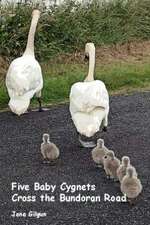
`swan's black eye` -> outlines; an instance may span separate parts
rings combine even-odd
[[[87,61],[89,60],[89,55],[87,54],[85,54],[85,56],[84,60]]]
[[[107,156],[104,156],[104,159],[107,159]]]

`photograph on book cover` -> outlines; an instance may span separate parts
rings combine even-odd
[[[150,211],[150,162],[150,32],[150,0],[27,0],[0,0],[0,213],[0,225],[149,225]]]

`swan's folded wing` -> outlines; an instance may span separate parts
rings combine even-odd
[[[77,112],[73,114],[72,113],[72,118],[74,122],[76,128],[79,133],[87,137],[92,137],[95,133],[99,131],[100,127],[105,115],[105,111],[97,108],[93,111],[89,113]]]
[[[92,82],[79,82],[74,84],[71,89],[70,98],[70,104],[71,110],[75,111],[86,112],[90,112],[96,108],[99,107],[106,109],[106,110],[109,109],[109,98],[107,90],[104,83],[101,81],[94,81]]]
[[[7,73],[6,80],[6,84],[8,91],[9,95],[11,98],[19,96],[28,95],[29,95],[29,98],[31,98],[37,90],[37,89],[41,87],[42,88],[43,83],[41,71],[40,67],[31,62],[26,63],[28,62],[23,63],[22,61],[17,59],[12,62]]]
[[[90,82],[79,82],[74,84],[71,89],[70,98],[70,110],[72,118],[77,130],[80,134],[87,136],[85,137],[90,137],[94,135],[97,131],[98,132],[105,117],[107,117],[109,110],[109,98],[107,90],[104,83],[100,81],[94,81]]]

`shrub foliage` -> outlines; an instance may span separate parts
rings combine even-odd
[[[135,40],[149,39],[150,35],[150,0],[112,0],[108,1],[102,0],[94,0],[88,3],[78,3],[75,1],[64,1],[64,3],[58,6],[51,7],[47,10],[42,9],[42,14],[39,23],[35,41],[36,49],[36,54],[41,61],[44,61],[57,54],[65,52],[69,52],[78,50],[84,47],[85,43],[90,41],[95,43],[97,45],[112,44],[129,42]],[[25,48],[29,28],[31,19],[31,14],[33,7],[32,5],[25,5],[21,4],[16,6],[10,4],[5,6],[0,5],[0,54],[11,59],[22,54]]]

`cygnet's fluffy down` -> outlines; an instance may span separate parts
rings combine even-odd
[[[98,167],[101,167],[103,164],[103,158],[107,153],[109,151],[108,148],[106,148],[104,144],[104,140],[102,139],[98,139],[97,142],[97,146],[93,149],[91,153],[92,153],[92,157],[93,161],[97,164]]]
[[[123,156],[122,159],[122,161],[118,169],[117,170],[117,175],[120,182],[121,182],[123,178],[126,174],[127,168],[131,166],[130,162],[130,158],[127,156]],[[137,175],[136,169],[133,167],[134,171],[134,174]]]
[[[132,202],[133,204],[133,200],[138,197],[138,196],[141,192],[142,190],[142,186],[141,181],[140,181],[135,173],[134,169],[133,167],[129,167],[127,170],[127,173],[123,178],[121,182],[121,189],[122,193],[126,195],[128,198],[131,204]]]
[[[60,154],[60,152],[58,148],[54,143],[50,142],[49,137],[49,135],[48,134],[44,134],[43,137],[43,143],[41,145],[41,153],[43,157],[44,160],[46,160],[46,162],[53,162],[57,160]]]
[[[118,180],[117,173],[117,169],[119,168],[120,164],[120,160],[117,158],[115,156],[113,151],[109,151],[104,157],[104,169],[105,171],[107,176],[117,181]]]

